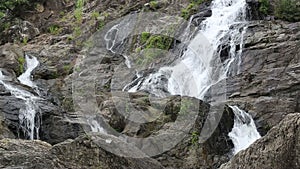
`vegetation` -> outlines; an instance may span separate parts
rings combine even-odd
[[[193,146],[197,146],[198,145],[199,137],[199,133],[197,131],[193,131],[192,134],[191,142]]]
[[[259,0],[260,5],[259,10],[260,12],[266,15],[269,13],[270,4],[269,0]]]
[[[49,33],[54,34],[52,35],[56,35],[59,34],[61,30],[59,26],[57,25],[51,25],[48,29]]]
[[[74,17],[75,17],[78,24],[81,23],[82,23],[83,8],[84,6],[84,0],[77,0],[76,3],[76,7],[74,13]]]
[[[190,16],[196,12],[198,6],[204,2],[206,1],[204,0],[190,0],[190,4],[185,8],[181,10],[181,17],[182,17],[187,20],[188,20]]]
[[[276,0],[275,5],[275,15],[277,18],[285,20],[294,22],[296,21],[300,21],[300,4],[298,0]]]
[[[22,9],[29,7],[31,3],[30,0],[0,0],[0,19],[4,17],[4,15],[5,17],[7,12],[5,11],[9,11],[10,14],[17,15],[22,11]]]
[[[141,35],[141,42],[145,49],[146,48],[156,48],[164,50],[166,50],[170,49],[171,45],[172,45],[173,39],[167,36],[161,35],[151,35],[150,33],[144,32]]]
[[[23,39],[23,44],[26,45],[28,41],[28,36],[24,36]]]
[[[20,57],[17,58],[17,60],[19,64],[19,74],[22,74],[24,71],[25,58],[20,56]]]
[[[158,2],[154,0],[154,1],[149,2],[150,8],[155,9],[159,8],[158,7]]]

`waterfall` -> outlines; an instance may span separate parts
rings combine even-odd
[[[7,78],[0,70],[0,83],[14,96],[19,99],[23,100],[25,104],[25,107],[21,108],[19,111],[19,119],[20,127],[23,131],[26,138],[33,140],[34,139],[39,139],[39,137],[40,117],[36,115],[41,112],[37,104],[37,102],[40,98],[29,92],[19,88],[6,82]],[[30,58],[27,54],[26,57],[26,70],[23,74],[18,77],[18,79],[21,83],[30,87],[37,87],[31,79],[31,72],[37,67],[39,63],[35,57]]]
[[[157,96],[161,96],[160,92],[152,89],[159,89],[162,87],[156,87],[160,77],[168,77],[168,81],[166,89],[171,95],[182,95],[194,97],[201,99],[203,99],[210,87],[215,84],[226,78],[232,63],[237,62],[237,67],[240,62],[240,57],[242,50],[236,51],[236,46],[238,45],[242,46],[243,36],[242,36],[246,29],[245,13],[246,13],[246,0],[213,0],[211,8],[212,12],[212,16],[203,21],[200,26],[200,30],[190,42],[179,63],[172,67],[163,67],[156,73],[152,74],[145,78],[127,91],[131,92],[135,92],[138,90],[145,90]],[[222,45],[230,45],[229,57],[222,61],[220,59],[221,49]]]
[[[232,130],[228,135],[231,139],[233,141],[234,147],[233,153],[236,154],[240,151],[245,149],[255,141],[261,137],[256,128],[254,121],[251,116],[251,115],[240,109],[236,106],[230,106],[233,111],[235,115],[234,121],[234,125]]]
[[[168,66],[160,68],[157,72],[149,75],[138,82],[134,82],[136,85],[127,90],[130,92],[135,92],[139,90],[145,90],[159,97],[164,97],[161,91],[162,85],[161,82],[167,77],[168,81],[166,85],[163,86],[171,95],[178,95],[194,97],[200,99],[204,99],[210,88],[224,79],[231,73],[230,70],[235,71],[232,73],[239,73],[240,71],[241,58],[243,45],[243,37],[247,29],[246,14],[246,7],[247,5],[245,0],[214,0],[211,5],[212,15],[202,22],[200,26],[200,30],[190,42],[186,50],[179,61],[175,66],[169,67]],[[232,108],[235,113],[235,118],[233,131],[229,134],[234,143],[234,154],[247,147],[253,142],[260,137],[254,124],[253,120],[250,115],[234,106]],[[227,56],[221,56],[223,46],[227,46],[229,49]]]
[[[31,59],[28,55],[25,55],[26,62],[26,66],[27,68],[25,72],[18,77],[18,79],[20,82],[20,83],[28,86],[33,88],[37,86],[32,82],[31,78],[31,74],[33,70],[37,67],[39,63],[36,57],[32,57]]]

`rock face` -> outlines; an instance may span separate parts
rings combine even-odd
[[[185,34],[189,23],[199,26],[203,20],[211,15],[209,0],[195,6],[196,1],[183,0],[170,2],[163,0],[153,1],[143,0],[131,1],[127,0],[97,1],[87,1],[83,7],[81,19],[75,16],[75,1],[53,0],[47,1],[43,0],[37,3],[35,11],[24,11],[24,20],[17,25],[6,28],[0,40],[1,44],[17,40],[23,43],[18,45],[8,43],[0,47],[0,69],[9,78],[7,82],[34,94],[39,95],[34,90],[20,84],[16,78],[25,70],[24,51],[36,56],[41,63],[33,72],[33,79],[41,90],[39,94],[42,99],[38,104],[42,112],[42,122],[40,129],[40,141],[14,140],[19,137],[19,109],[25,106],[23,101],[16,98],[0,84],[0,168],[96,168],[113,169],[126,168],[156,169],[164,168],[173,169],[217,168],[229,160],[233,145],[228,135],[233,125],[233,114],[231,109],[226,106],[209,113],[210,105],[195,98],[172,96],[166,91],[167,79],[163,79],[160,86],[155,89],[147,88],[140,92],[129,93],[123,91],[123,87],[137,78],[143,78],[165,65],[170,65],[179,57],[185,47],[183,43],[193,36],[194,28]],[[256,142],[248,149],[241,152],[221,168],[299,168],[299,131],[300,115],[295,113],[300,111],[300,22],[288,23],[264,14],[259,9],[263,3],[258,0],[247,0],[250,5],[249,11],[252,15],[244,39],[244,46],[240,65],[232,69],[239,69],[239,73],[230,75],[227,80],[228,103],[237,105],[254,116],[261,134],[266,136]],[[108,30],[102,25],[128,14],[127,21],[122,23],[135,34],[129,35],[127,30],[117,35],[119,41],[112,52],[106,50],[107,45],[103,38]],[[83,72],[80,76],[74,76],[91,67],[93,73],[97,73],[92,87],[95,97],[95,105],[90,104],[82,111],[77,111],[78,102],[92,101],[80,93],[76,93],[73,89],[75,83],[82,87],[92,79]],[[147,54],[147,43],[143,42],[142,35],[146,25],[149,32],[169,33],[166,42],[172,41],[172,45],[161,44],[162,36],[145,35],[148,39],[155,37],[161,49],[169,49],[169,54],[159,53],[154,57]],[[161,135],[167,135],[175,131],[179,133],[185,126],[190,127],[173,147],[166,149],[172,142],[161,139],[153,149],[149,149],[147,144],[137,141]],[[108,133],[115,136],[100,134],[85,134],[92,126],[81,118],[91,113],[102,117],[103,126],[110,126]],[[124,62],[126,54],[137,65],[140,54],[151,61],[137,67],[142,77],[138,77],[134,69],[129,70]],[[200,135],[206,119],[210,121],[208,129],[217,118],[220,122],[213,133]],[[188,14],[199,11],[190,21],[181,22],[177,25],[178,18],[172,18],[167,14],[181,16],[184,8]],[[198,115],[192,123],[178,125],[176,121],[183,114]],[[141,26],[133,28],[136,15],[142,12],[162,12],[168,15],[140,15]],[[101,30],[93,45],[86,40],[97,30]],[[164,99],[153,97],[150,90],[159,90]],[[86,53],[90,45],[105,50]],[[127,119],[134,116],[147,123],[141,123]],[[128,100],[123,99],[127,95],[132,107],[127,107]],[[229,56],[225,49],[222,53],[224,58]],[[87,64],[80,67],[80,60],[84,60]],[[213,116],[223,111],[221,118]],[[81,99],[73,97],[77,94],[82,95]],[[98,114],[94,113],[95,106],[99,109]],[[190,105],[195,106],[186,111]],[[143,113],[135,112],[136,108]],[[165,150],[155,155],[161,149]],[[124,134],[128,142],[124,141]],[[278,125],[285,116],[288,116]]]
[[[252,21],[250,23],[245,36],[245,48],[243,52],[241,64],[239,66],[240,70],[240,74],[232,76],[227,79],[228,86],[227,90],[227,94],[229,98],[229,103],[239,104],[244,109],[251,113],[254,116],[258,123],[260,132],[263,134],[273,126],[277,124],[289,113],[299,112],[299,99],[300,69],[299,65],[300,61],[300,39],[300,22],[294,23],[259,21]]]
[[[295,169],[300,168],[300,113],[294,113],[286,116],[279,124],[274,127],[262,138],[258,140],[254,143],[247,149],[240,152],[230,160],[230,162],[221,166],[220,169],[246,169],[250,168],[255,169],[270,169],[268,168],[284,169],[288,168]]]
[[[80,137],[74,140],[68,140],[62,143],[52,146],[47,143],[40,141],[13,140],[9,139],[4,139],[0,140],[0,168],[16,168],[20,167],[25,168],[70,168],[74,169],[81,168],[90,168],[113,169],[121,168],[128,169],[134,168],[141,169],[149,168],[149,166],[154,169],[162,169],[163,167],[156,161],[150,158],[130,145],[119,141],[117,138],[100,135],[89,135]],[[135,155],[136,158],[124,157],[113,154],[101,147],[116,147],[116,143],[119,147],[123,147],[118,151],[129,152],[133,153],[127,155]],[[110,139],[110,143],[106,143],[105,139]],[[103,145],[105,144],[112,144],[110,145]]]

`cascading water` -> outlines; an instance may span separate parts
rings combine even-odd
[[[164,97],[159,90],[162,86],[156,87],[161,80],[160,77],[168,77],[167,90],[171,95],[183,95],[204,99],[205,95],[211,87],[227,77],[231,69],[237,73],[239,73],[239,68],[241,61],[241,57],[243,45],[243,36],[247,28],[246,19],[246,0],[214,0],[211,6],[212,16],[206,19],[201,25],[201,29],[190,43],[187,49],[178,63],[172,67],[162,67],[157,73],[151,74],[147,77],[143,78],[138,82],[134,82],[137,84],[128,90],[130,92],[135,92],[139,90],[145,90],[160,97]],[[236,107],[232,107],[235,113],[235,118],[233,132],[229,135],[233,140],[235,146],[234,151],[236,153],[242,149],[246,148],[254,141],[260,137],[257,131],[252,118],[246,112],[242,111]],[[229,48],[228,56],[221,61],[221,53],[222,47],[227,45]],[[243,120],[247,120],[249,123],[244,124]]]
[[[36,86],[32,80],[31,79],[31,74],[34,69],[39,65],[39,63],[36,57],[32,57],[31,59],[28,55],[25,55],[26,62],[26,66],[27,68],[25,72],[18,77],[18,79],[22,85],[23,84],[26,85],[30,87],[35,88]]]
[[[176,94],[189,96],[203,99],[208,89],[213,85],[217,83],[221,80],[227,77],[228,70],[233,62],[239,62],[240,58],[241,50],[237,51],[235,46],[243,40],[242,35],[246,28],[245,20],[246,6],[245,0],[216,0],[212,2],[212,16],[202,22],[201,29],[195,37],[190,43],[180,62],[172,67],[164,67],[160,69],[156,75],[151,75],[142,82],[139,83],[128,91],[133,92],[142,89],[148,89],[150,85],[153,90],[157,80],[153,79],[162,76],[169,77],[167,89],[171,94],[176,95]],[[227,43],[230,47],[229,57],[221,63],[220,59],[220,46]],[[154,94],[159,96],[158,92],[148,91]]]
[[[33,139],[39,139],[39,135],[40,117],[36,115],[41,112],[40,111],[38,105],[37,107],[37,102],[40,98],[29,92],[22,89],[20,89],[6,82],[7,78],[0,70],[0,83],[13,95],[17,98],[23,100],[25,103],[25,107],[21,108],[19,111],[19,118],[20,126],[24,133],[25,137],[32,140]],[[39,63],[35,57],[30,58],[30,57],[26,55],[26,65],[27,69],[26,70],[23,74],[18,77],[18,79],[21,83],[30,87],[36,87],[36,85],[32,82],[31,77],[31,72],[37,67]]]
[[[250,115],[244,111],[240,109],[236,106],[230,106],[233,111],[235,115],[234,124],[234,126],[231,132],[228,134],[232,141],[233,141],[234,147],[233,153],[235,154],[242,150],[246,149],[248,146],[261,137],[256,128],[254,121]]]

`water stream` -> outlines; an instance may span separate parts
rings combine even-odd
[[[14,96],[19,99],[23,100],[25,106],[19,110],[19,121],[20,127],[23,132],[26,139],[39,139],[39,138],[40,117],[36,114],[40,114],[40,110],[37,104],[37,100],[42,99],[37,96],[8,82],[9,77],[3,75],[2,71],[0,71],[0,83]],[[37,67],[39,63],[37,59],[35,57],[31,57],[27,55],[25,56],[26,62],[26,71],[17,78],[19,79],[20,83],[30,87],[35,88],[36,87],[35,83],[31,80],[31,74],[33,70]]]
[[[234,121],[234,125],[232,131],[228,134],[232,141],[233,141],[234,147],[233,153],[235,154],[242,150],[246,149],[250,145],[255,141],[261,137],[256,128],[254,121],[251,116],[251,115],[244,111],[239,108],[240,107],[234,106],[230,106],[232,109],[235,115]]]
[[[135,92],[139,90],[145,90],[159,97],[163,96],[158,89],[161,89],[160,77],[168,77],[168,81],[166,89],[171,95],[178,95],[194,97],[205,100],[205,96],[212,86],[227,78],[228,74],[236,74],[240,72],[240,67],[243,44],[243,37],[247,29],[246,12],[247,5],[245,0],[214,0],[211,5],[212,15],[202,22],[200,26],[200,30],[194,38],[190,42],[187,49],[182,56],[180,61],[175,66],[169,67],[167,66],[160,69],[159,71],[141,79],[135,86],[128,90],[130,92]],[[254,141],[260,137],[254,124],[252,117],[245,112],[234,106],[232,108],[235,114],[234,126],[233,131],[229,134],[234,143],[234,152],[236,153],[242,149],[246,148]],[[221,53],[223,47],[229,47],[228,56],[222,56]],[[242,120],[247,120],[247,123],[246,123]]]

